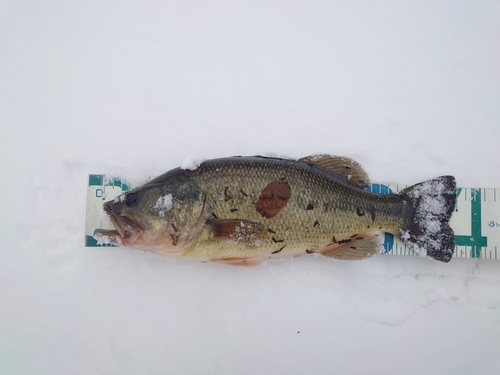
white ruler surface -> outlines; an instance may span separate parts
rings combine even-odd
[[[499,259],[500,237],[500,189],[488,188],[457,188],[457,204],[450,222],[455,234],[455,257],[474,258]],[[89,175],[87,194],[87,203],[85,233],[85,246],[90,247],[98,247],[97,241],[92,237],[93,231],[98,228],[109,229],[114,229],[108,217],[102,210],[103,203],[114,198],[123,192],[129,190],[129,186],[118,178],[107,179],[105,175]],[[399,255],[416,255],[402,241],[390,234],[385,234],[384,254]],[[379,184],[371,184],[369,191],[385,194],[396,193],[409,185]]]

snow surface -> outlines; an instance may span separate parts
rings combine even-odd
[[[8,374],[416,374],[499,374],[500,362],[500,261],[453,259],[448,265],[418,257],[379,256],[359,262],[335,262],[312,256],[250,268],[163,258],[156,254],[123,248],[85,248],[83,239],[87,175],[94,172],[125,176],[135,184],[179,166],[193,152],[208,158],[271,152],[296,158],[325,152],[357,159],[375,182],[415,183],[443,174],[455,175],[460,187],[499,187],[500,91],[500,4],[496,1],[421,1],[409,2],[251,1],[54,2],[4,1],[0,15],[0,83],[1,226],[3,234],[0,268],[0,374]]]

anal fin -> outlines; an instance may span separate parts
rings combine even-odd
[[[370,180],[368,175],[359,163],[347,157],[335,156],[333,155],[322,154],[305,157],[298,160],[301,161],[320,166],[334,172],[346,178],[350,183],[359,188],[364,189],[369,186]]]
[[[223,263],[231,265],[240,266],[255,266],[261,263],[257,260],[257,257],[248,257],[246,258],[227,258],[213,259],[214,262]]]
[[[359,260],[371,257],[380,254],[383,249],[383,241],[384,237],[382,232],[378,231],[358,236],[341,244],[335,244],[328,246],[320,251],[318,252],[322,255],[336,259],[345,260]]]

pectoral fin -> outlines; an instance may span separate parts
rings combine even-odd
[[[369,186],[370,180],[368,175],[358,162],[346,157],[335,156],[333,155],[321,154],[323,155],[315,155],[302,158],[298,160],[307,163],[317,165],[330,170],[346,178],[351,183],[357,187],[363,189]]]
[[[347,241],[341,244],[333,244],[328,246],[319,252],[322,255],[336,259],[345,260],[361,260],[381,253],[383,249],[383,232],[373,232],[373,233],[362,235]]]
[[[259,223],[240,219],[232,219],[220,220],[210,220],[206,223],[211,232],[210,240],[226,240],[243,249],[259,247],[263,239],[264,233]]]
[[[248,236],[254,234],[258,234],[263,231],[259,223],[241,219],[232,219],[220,220],[208,220],[207,225],[211,227],[212,235],[211,239],[213,240],[223,238],[228,238],[237,234],[244,236]]]

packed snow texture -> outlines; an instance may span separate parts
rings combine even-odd
[[[183,164],[187,155],[198,154],[210,158],[270,152],[295,158],[324,153],[347,156],[359,161],[374,182],[414,184],[444,174],[454,175],[461,187],[499,187],[500,91],[500,3],[493,1],[336,2],[328,1],[250,1],[50,2],[4,2],[0,16],[0,122],[3,132],[0,138],[2,258],[0,264],[0,374],[393,374],[498,374],[500,366],[500,261],[457,259],[445,264],[419,257],[378,256],[359,262],[335,261],[313,255],[252,268],[165,258],[156,254],[125,248],[85,248],[83,234],[88,173],[126,176],[133,186]]]

